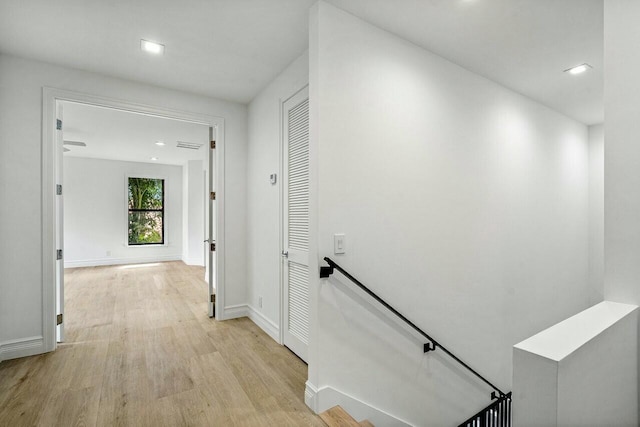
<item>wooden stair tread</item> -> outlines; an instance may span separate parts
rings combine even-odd
[[[359,423],[345,411],[342,407],[338,406],[334,406],[320,414],[321,419],[330,427],[375,427],[369,421],[365,420]]]

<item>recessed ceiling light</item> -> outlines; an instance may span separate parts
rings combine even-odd
[[[577,66],[564,70],[564,72],[574,75],[580,74],[592,68],[592,66],[586,63],[584,63]]]
[[[162,44],[157,43],[142,39],[141,40],[141,50],[151,53],[160,55],[164,54],[165,46]]]
[[[160,160],[156,157],[151,157],[150,160],[155,161]]]
[[[160,146],[165,146],[165,143],[161,141],[158,141],[154,143],[157,145]]]

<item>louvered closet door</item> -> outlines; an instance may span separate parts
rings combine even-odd
[[[284,344],[306,362],[307,356],[309,325],[309,106],[308,91],[306,87],[284,103],[283,114],[283,167],[283,250],[284,338]]]

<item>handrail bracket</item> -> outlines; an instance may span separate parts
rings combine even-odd
[[[334,267],[332,266],[321,266],[320,269],[320,278],[327,278],[331,275],[332,275],[334,271]]]
[[[491,394],[491,400],[504,399],[502,398],[509,399],[510,399],[512,395],[511,391],[505,394],[506,393],[497,393],[494,391],[492,391]]]

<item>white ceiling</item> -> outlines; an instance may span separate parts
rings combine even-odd
[[[250,101],[255,94],[283,70],[286,66],[308,48],[308,9],[314,0],[0,0],[0,51],[100,73],[244,103]],[[165,56],[161,57],[144,54],[140,49],[140,38],[166,44]]]
[[[0,5],[0,52],[33,58],[63,65],[244,103],[249,101],[308,46],[308,10],[312,0],[109,0],[1,0]],[[603,0],[326,0],[331,3],[483,76],[530,97],[586,124],[603,122]],[[156,57],[141,53],[139,47],[141,37],[166,44],[166,56]],[[568,76],[563,70],[584,62],[590,63],[594,69],[580,76]]]
[[[604,79],[603,68],[603,0],[338,0],[326,0],[331,3],[474,72],[525,95],[586,124],[602,123],[604,119],[603,94]],[[589,72],[574,76],[562,71],[585,62],[594,67]]]
[[[71,151],[64,153],[68,157],[83,157],[162,164],[183,165],[189,160],[206,160],[209,129],[206,125],[197,124],[82,104],[63,102],[63,136],[65,141],[77,141],[86,143],[86,147],[66,145]],[[177,141],[202,144],[201,148],[196,150],[176,148]],[[165,142],[165,146],[155,145],[157,141]],[[150,157],[157,157],[158,161],[152,161]]]

